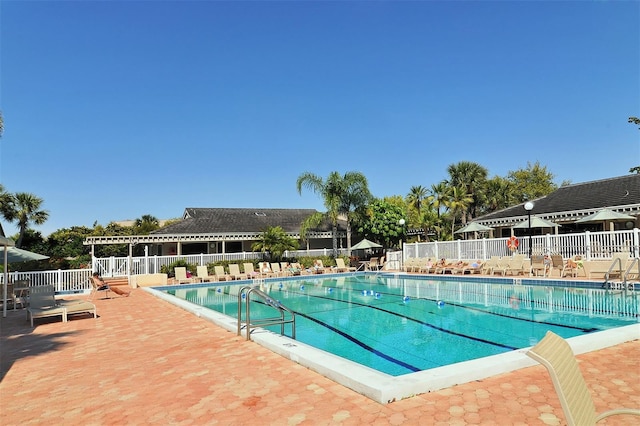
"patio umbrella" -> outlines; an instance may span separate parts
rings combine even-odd
[[[454,232],[454,233],[475,232],[480,232],[493,230],[493,228],[475,222],[471,222],[462,228]]]
[[[576,221],[576,223],[586,223],[603,222],[603,230],[606,230],[606,222],[610,221],[612,225],[614,221],[619,220],[635,220],[635,217],[613,211],[607,208],[603,208],[595,213],[584,217]]]
[[[5,237],[0,236],[0,250],[1,254],[4,259],[3,302],[3,317],[6,317],[6,309],[8,274],[8,264],[33,260],[41,260],[49,258],[49,256],[47,256],[21,249],[13,247],[13,240],[8,239]]]
[[[531,228],[553,228],[560,227],[561,225],[535,216],[531,216]],[[524,221],[512,227],[515,229],[529,229],[529,220],[525,219]]]
[[[351,250],[362,250],[374,248],[380,248],[383,246],[369,240],[365,238],[361,241],[355,245],[351,247]]]

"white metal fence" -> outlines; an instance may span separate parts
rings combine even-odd
[[[182,259],[191,264],[204,265],[221,261],[237,262],[262,258],[262,252],[242,252],[244,253],[204,254],[175,256],[155,256],[94,258],[93,269],[87,269],[23,272],[14,271],[9,274],[10,281],[27,279],[34,285],[53,285],[58,293],[84,291],[90,289],[90,276],[94,270],[106,277],[127,276],[131,274],[145,274],[161,272],[161,267]],[[610,259],[615,252],[629,252],[632,257],[640,257],[640,230],[636,228],[632,230],[618,231],[590,232],[571,234],[533,236],[531,240],[532,254],[560,254],[566,258],[576,255],[583,255],[587,260]],[[476,259],[485,260],[493,256],[509,255],[513,253],[506,245],[507,237],[490,239],[416,243],[404,244],[402,252],[387,252],[387,261],[390,269],[401,269],[403,259],[415,257],[438,259]],[[317,256],[331,256],[332,249],[319,249],[286,252],[284,257]],[[519,240],[518,252],[528,254],[529,238],[525,237]],[[348,255],[347,249],[339,249],[339,255]],[[0,284],[3,280],[3,274],[0,274]]]
[[[531,254],[561,254],[565,259],[580,254],[587,260],[610,259],[615,252],[628,252],[633,257],[640,257],[640,230],[636,228],[632,230],[617,231],[589,232],[572,234],[546,235],[519,238],[518,253],[529,254],[529,241],[531,241]],[[446,241],[440,242],[409,243],[403,246],[403,258],[462,259],[471,259],[486,260],[493,256],[502,256],[514,254],[507,246],[507,238],[493,238],[491,239]]]

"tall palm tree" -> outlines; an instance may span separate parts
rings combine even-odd
[[[425,238],[427,238],[427,230],[422,225],[422,210],[424,202],[429,200],[429,196],[427,188],[420,185],[418,186],[412,186],[409,193],[406,197],[407,203],[410,209],[412,209],[416,211],[415,217],[419,223],[417,223],[417,227],[423,227],[425,230]],[[418,233],[418,241],[420,241],[420,236]]]
[[[7,212],[12,211],[13,207],[13,196],[5,190],[4,186],[0,183],[0,213],[6,220]],[[5,236],[3,228],[0,222],[0,236]]]
[[[409,206],[417,210],[418,215],[420,215],[423,202],[428,196],[428,191],[424,186],[418,185],[420,186],[412,186],[408,195],[407,196],[407,201]]]
[[[446,201],[448,190],[449,189],[446,181],[441,181],[440,183],[432,185],[430,189],[430,195],[429,199],[431,207],[435,209],[437,216],[437,220],[440,225],[441,218],[441,208],[445,206],[444,202]],[[440,239],[440,229],[439,225],[436,229],[436,235],[437,239]]]
[[[451,187],[450,195],[445,202],[445,204],[451,215],[451,232],[453,236],[457,216],[463,216],[469,207],[473,200],[473,198],[466,192],[466,188],[462,187]]]
[[[135,232],[142,235],[145,235],[159,228],[159,220],[154,216],[147,214],[135,220]]]
[[[353,212],[368,202],[371,197],[366,177],[359,172],[348,172],[342,175],[335,171],[330,173],[326,180],[310,172],[306,172],[300,175],[297,180],[297,190],[301,195],[303,187],[311,190],[322,197],[326,212],[322,214],[311,215],[302,225],[301,234],[306,235],[307,231],[319,225],[323,220],[328,219],[332,226],[333,254],[335,258],[338,254],[337,235],[338,218],[342,215],[346,216],[347,239],[347,246],[350,251],[351,244],[351,223]]]
[[[45,223],[49,216],[48,210],[40,210],[43,203],[42,199],[30,193],[17,193],[12,196],[14,202],[9,205],[5,206],[3,202],[2,214],[9,222],[17,221],[19,228],[19,236],[15,246],[19,248],[22,246],[22,241],[26,230],[32,222],[37,225]]]
[[[487,178],[488,172],[486,168],[477,163],[466,161],[462,161],[455,164],[449,165],[447,170],[450,176],[449,184],[454,187],[464,188],[466,192],[472,199],[461,217],[463,225],[474,217],[484,195],[484,188]]]

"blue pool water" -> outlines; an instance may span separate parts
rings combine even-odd
[[[296,313],[296,340],[391,375],[397,376],[532,346],[549,330],[567,338],[632,324],[638,322],[639,298],[636,292],[628,292],[532,285],[515,285],[497,280],[493,283],[480,281],[443,279],[439,280],[411,277],[342,274],[342,276],[306,277],[295,280],[269,280],[261,284],[261,289]],[[233,285],[209,284],[167,290],[167,293],[232,317],[238,317],[238,289],[248,283]],[[251,297],[251,318],[274,317],[274,309]],[[280,326],[271,326],[270,330],[280,333]],[[286,334],[291,337],[291,328],[287,325]]]

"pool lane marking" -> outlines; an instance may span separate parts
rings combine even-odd
[[[478,311],[488,315],[497,316],[530,323],[547,325],[562,328],[580,331],[586,333],[591,333],[600,330],[597,328],[587,328],[569,325],[559,324],[546,321],[536,321],[529,318],[519,317],[515,317],[495,312],[491,312],[480,309],[451,302],[447,302],[447,304],[459,307],[465,309]],[[372,306],[367,304],[362,304],[358,302],[352,301],[347,302],[342,300],[319,295],[314,295],[307,293],[302,293],[291,290],[286,290],[294,294],[326,299],[344,303],[350,303],[362,306]],[[412,300],[419,300],[436,301],[435,299],[427,298],[421,298],[413,297]],[[402,297],[392,293],[383,293],[379,292],[377,293],[395,297]],[[358,293],[363,290],[353,289]],[[436,315],[432,312],[428,312],[430,313]]]
[[[351,335],[344,332],[334,327],[323,321],[303,313],[293,311],[297,314],[340,335],[348,340],[373,354],[393,363],[401,366],[413,372],[423,371],[423,369],[414,366],[391,356],[372,347]]]
[[[403,318],[436,330],[452,335],[499,347],[511,350],[516,350],[521,348],[506,345],[492,341],[471,336],[442,328],[414,318],[392,311],[375,306],[361,303],[354,301],[350,301],[349,303],[357,306],[366,307],[391,314],[398,317]],[[347,302],[319,295],[306,294],[308,296],[318,298],[326,299],[343,303],[347,303]],[[305,314],[294,311],[296,313],[308,318],[312,318]],[[293,292],[296,294],[304,294],[304,293]],[[328,328],[330,327],[327,323]]]

